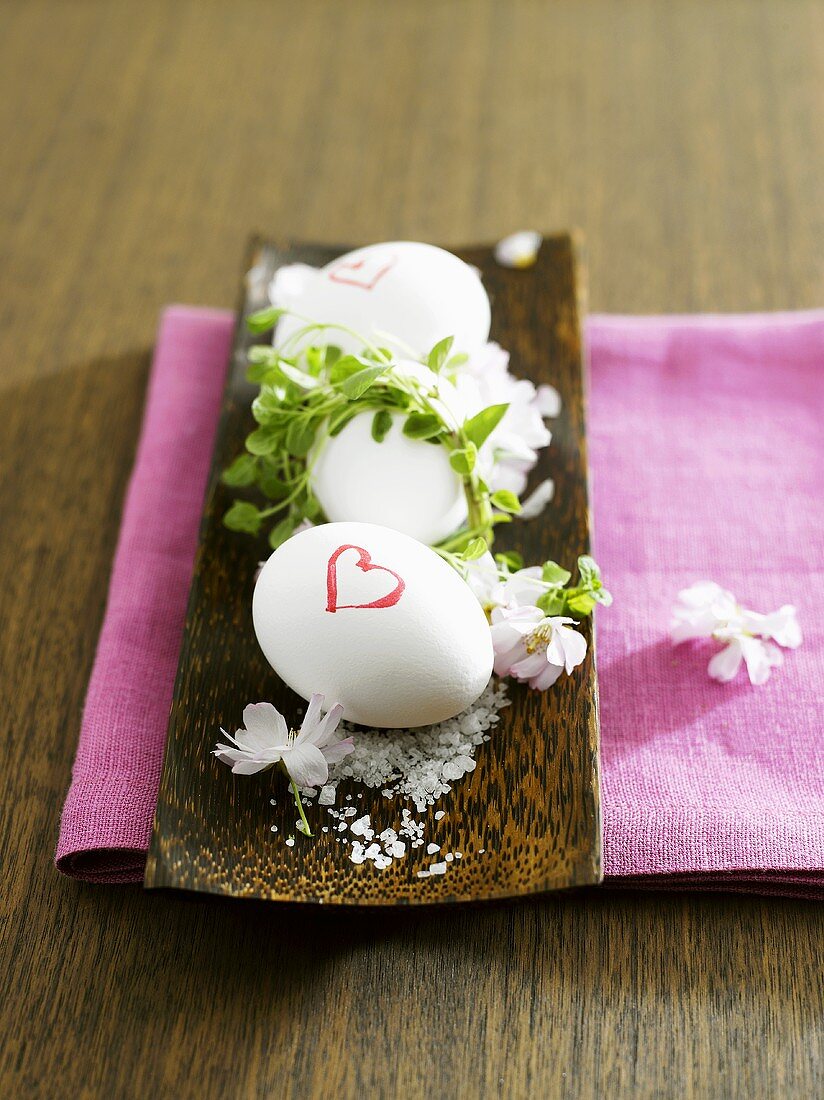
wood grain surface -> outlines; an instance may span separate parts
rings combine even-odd
[[[158,309],[171,300],[233,306],[238,246],[250,229],[316,240],[419,238],[455,243],[492,239],[516,228],[580,225],[588,240],[591,308],[612,311],[775,309],[820,306],[824,297],[824,212],[821,201],[824,107],[824,10],[819,2],[772,0],[564,2],[465,0],[118,3],[6,2],[0,5],[0,686],[5,719],[0,910],[0,1095],[24,1098],[491,1097],[814,1097],[822,1094],[824,909],[816,904],[735,896],[649,895],[600,890],[478,909],[373,914],[327,913],[77,884],[54,872],[52,855],[105,597],[124,489],[133,457]]]
[[[545,693],[510,683],[507,705],[489,741],[476,750],[476,768],[422,816],[427,838],[445,852],[459,853],[443,876],[417,877],[433,861],[422,848],[379,872],[368,862],[357,867],[333,830],[323,834],[317,823],[333,824],[316,804],[309,809],[316,835],[310,842],[295,832],[295,808],[288,795],[271,808],[271,775],[239,780],[211,756],[219,727],[233,728],[248,701],[265,698],[286,715],[297,715],[303,703],[270,668],[257,643],[252,625],[251,600],[258,563],[271,553],[264,537],[257,540],[228,531],[221,521],[236,493],[219,483],[221,473],[242,450],[245,438],[256,426],[250,406],[258,390],[245,380],[250,347],[272,339],[249,334],[244,318],[271,303],[256,287],[268,287],[277,269],[287,263],[308,263],[319,268],[341,254],[341,248],[277,245],[253,241],[243,269],[240,313],[225,390],[177,674],[159,798],[146,871],[145,885],[269,900],[350,905],[419,905],[499,899],[599,883],[602,877],[596,670],[591,618],[582,625],[589,644],[584,664]],[[489,246],[458,250],[458,255],[479,269],[493,305],[492,338],[511,351],[514,373],[557,388],[563,407],[532,477],[532,486],[551,476],[556,488],[551,520],[500,527],[496,546],[519,550],[528,562],[554,560],[571,566],[590,549],[582,352],[576,246],[568,233],[545,238],[535,266],[523,272],[498,266]],[[375,832],[400,827],[400,798],[388,803],[379,790],[343,782],[337,801],[350,797],[361,815],[368,812]]]

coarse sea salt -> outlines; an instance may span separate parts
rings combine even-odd
[[[450,785],[475,769],[475,749],[490,739],[491,732],[500,720],[500,711],[509,704],[503,684],[493,682],[473,705],[460,715],[443,723],[414,730],[387,731],[354,729],[355,751],[331,768],[327,784],[322,787],[317,800],[336,824],[338,842],[349,845],[349,856],[354,864],[372,863],[377,870],[384,870],[396,859],[406,858],[408,852],[426,846],[426,853],[431,856],[441,851],[441,845],[425,840],[425,820],[420,817],[444,795],[451,791]],[[373,822],[369,813],[359,816],[354,806],[335,807],[340,782],[353,782],[379,791],[387,801],[399,800],[412,804],[414,811],[406,804],[383,829]],[[461,858],[461,853],[449,853],[441,860],[415,872],[419,878],[445,874],[449,863]],[[432,816],[440,822],[447,812],[439,808]],[[352,794],[346,794],[344,803],[352,801]]]

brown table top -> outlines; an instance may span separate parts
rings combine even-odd
[[[56,874],[51,862],[139,422],[157,310],[171,300],[230,306],[248,232],[330,241],[409,237],[459,243],[490,240],[516,228],[581,226],[588,239],[591,309],[629,312],[800,308],[821,304],[824,287],[821,178],[824,107],[824,8],[813,2],[613,2],[308,0],[304,3],[5,3],[0,12],[0,405],[0,688],[7,718],[0,954],[0,1093],[25,1097],[402,1097],[811,1096],[822,1093],[824,908],[810,903],[728,896],[630,894],[606,890],[487,908],[389,915],[327,913],[79,885]]]

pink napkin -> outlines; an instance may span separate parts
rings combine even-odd
[[[767,316],[645,319],[593,317],[587,327],[591,358],[590,436],[597,556],[615,596],[614,607],[599,617],[598,638],[602,712],[602,763],[605,871],[608,882],[652,887],[726,889],[824,897],[824,738],[819,714],[824,668],[821,620],[824,473],[821,448],[824,312]],[[104,882],[139,881],[148,844],[193,557],[232,327],[227,313],[172,307],[163,315],[141,441],[129,494],[57,852],[57,867],[78,878]],[[712,643],[672,648],[667,638],[668,610],[679,589],[704,578],[716,581],[761,612],[795,601],[806,640],[763,687],[753,688],[744,677],[723,686],[706,677]]]

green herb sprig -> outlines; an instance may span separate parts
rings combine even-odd
[[[298,317],[304,324],[279,346],[257,345],[249,349],[247,379],[260,388],[251,406],[257,426],[246,438],[244,450],[224,472],[223,481],[229,487],[256,491],[264,503],[245,498],[234,501],[223,521],[232,530],[258,535],[265,529],[273,549],[288,539],[303,520],[317,521],[323,514],[311,486],[312,465],[326,440],[338,434],[355,415],[372,411],[372,437],[380,443],[390,431],[395,414],[403,417],[403,432],[407,437],[446,447],[451,466],[461,478],[467,503],[467,525],[435,549],[460,558],[470,546],[475,554],[493,544],[495,525],[509,521],[521,508],[515,493],[503,490],[492,493],[478,471],[478,452],[507,411],[508,404],[491,405],[463,422],[458,422],[440,397],[437,380],[432,385],[398,369],[395,355],[344,326],[324,324]],[[466,360],[466,355],[452,353],[453,337],[447,337],[436,344],[424,361],[435,376],[447,376]],[[249,316],[247,324],[252,333],[262,334],[272,328],[286,311],[272,307]],[[364,347],[360,355],[344,354],[332,341],[335,331],[352,336]]]

